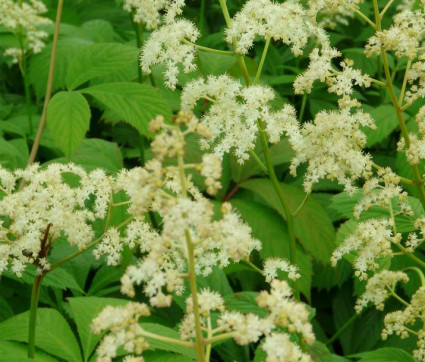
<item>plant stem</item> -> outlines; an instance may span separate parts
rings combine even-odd
[[[254,270],[260,274],[263,275],[263,271],[260,269],[254,264],[250,261],[250,260],[246,259],[241,260],[248,265]]]
[[[236,332],[229,332],[227,333],[226,333],[206,339],[204,342],[206,345],[210,344],[227,339],[232,338],[234,337],[235,333]]]
[[[154,339],[168,343],[185,347],[193,349],[194,345],[190,342],[184,341],[177,339],[164,336],[153,333],[144,330],[139,333],[143,336]]]
[[[335,340],[337,340],[340,335],[357,319],[359,318],[360,314],[354,314],[344,325],[340,327],[337,331],[326,343],[326,345],[332,344]]]
[[[275,173],[274,168],[268,146],[268,143],[265,132],[263,129],[262,122],[258,120],[258,127],[266,161],[266,165],[268,170],[268,174],[271,180],[285,213],[287,223],[290,242],[290,260],[292,265],[297,265],[296,250],[296,239],[294,223],[294,218],[292,213],[287,199],[282,189]],[[295,298],[299,300],[299,292],[298,281],[293,281],[294,294]]]
[[[205,362],[205,357],[201,321],[198,300],[197,285],[196,278],[195,263],[194,248],[189,229],[185,229],[185,234],[187,250],[188,269],[189,281],[193,306],[193,312],[195,323],[195,346],[198,362]],[[187,197],[186,180],[184,170],[184,163],[183,154],[178,154],[178,164],[181,189],[181,197]],[[182,214],[183,219],[187,217]]]
[[[410,304],[399,296],[400,295],[397,295],[393,289],[390,289],[390,294],[402,304],[406,306],[409,306]]]
[[[296,241],[294,219],[288,202],[275,173],[268,144],[268,141],[261,120],[258,120],[257,123],[263,150],[266,161],[267,174],[268,174],[277,193],[285,212],[287,225],[288,225],[288,231],[290,239],[290,260],[293,265],[297,265],[296,258]],[[237,59],[244,76],[247,87],[252,84],[243,56],[242,56]],[[230,27],[231,23],[231,19],[226,4],[226,0],[219,0],[220,4],[227,26]],[[294,280],[293,285],[295,299],[299,299],[300,295],[299,291],[298,282]],[[232,40],[234,50],[237,49],[237,41],[234,37]],[[260,168],[262,163],[259,163]],[[255,158],[254,158],[257,162],[259,161]]]
[[[386,80],[387,85],[386,89],[387,89],[393,104],[399,123],[402,135],[405,141],[406,147],[409,148],[410,146],[410,139],[404,119],[403,115],[399,101],[396,96],[394,89],[385,48],[381,46],[381,53]],[[419,198],[425,210],[425,190],[421,176],[417,165],[412,165],[414,177],[415,184],[417,188],[419,193]],[[381,31],[381,19],[377,0],[373,0],[374,12],[375,12],[376,28],[377,31]]]
[[[201,1],[199,23],[199,28],[202,34],[203,33],[204,33],[205,20],[205,16],[206,0],[199,0]]]
[[[41,117],[40,122],[34,142],[32,147],[30,156],[28,160],[28,165],[30,165],[34,162],[41,140],[42,135],[46,124],[47,112],[48,106],[52,92],[54,72],[56,60],[57,49],[59,34],[60,25],[63,7],[63,0],[59,0],[58,3],[56,15],[55,26],[50,63],[47,83],[43,109]],[[20,187],[21,190],[26,182],[22,181]]]
[[[29,134],[32,135],[33,131],[33,125],[31,109],[31,93],[29,81],[28,76],[28,71],[27,58],[25,53],[23,49],[22,52],[22,70],[23,70],[22,74],[24,82],[25,97],[26,103],[27,114],[29,123]]]
[[[304,116],[306,106],[307,98],[307,94],[308,93],[304,92],[302,98],[300,110],[299,115],[299,122],[302,123]]]
[[[34,359],[35,355],[35,336],[36,330],[37,310],[39,298],[40,289],[42,281],[45,275],[46,274],[36,275],[33,285],[31,299],[30,311],[29,320],[28,345],[28,358]]]
[[[416,272],[419,277],[421,281],[421,286],[425,287],[425,278],[423,273],[419,268],[415,267],[409,267],[402,270],[405,271],[411,270]]]
[[[269,38],[271,37],[267,37],[266,40],[262,55],[261,57],[259,66],[254,80],[254,84],[257,84],[261,75],[264,64],[267,54],[271,39]]]
[[[268,174],[268,172],[267,168],[259,157],[255,152],[256,151],[250,150],[249,153],[257,163],[261,170],[267,174]]]

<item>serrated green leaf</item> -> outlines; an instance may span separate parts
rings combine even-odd
[[[71,161],[83,167],[87,172],[100,167],[109,173],[115,173],[122,169],[123,163],[120,151],[116,144],[100,139],[84,139],[80,147],[71,158]],[[65,158],[58,158],[51,161],[52,162],[56,162],[65,163],[69,161]]]
[[[172,113],[167,102],[159,91],[154,87],[144,84],[125,82],[118,82],[116,83],[106,83],[87,88],[81,90],[82,93],[91,95],[108,108],[112,110],[126,122],[132,125],[142,134],[146,136],[151,136],[148,130],[148,125],[150,121],[158,115],[163,115],[166,121],[171,121]]]
[[[382,348],[375,350],[366,352],[358,353],[349,357],[360,358],[359,362],[416,362],[416,360],[406,352],[404,350],[396,348]]]
[[[83,351],[85,361],[87,361],[98,343],[102,337],[102,335],[97,335],[92,332],[90,327],[94,318],[102,311],[102,309],[109,305],[114,306],[119,306],[127,304],[129,301],[122,299],[104,298],[92,297],[79,297],[75,298],[69,298],[69,301],[77,327]]]
[[[367,106],[364,106],[365,111],[369,113],[375,121],[376,129],[374,130],[367,128],[363,129],[363,131],[367,137],[366,147],[370,147],[382,141],[386,138],[398,127],[399,123],[393,106],[389,105],[382,105],[375,108]]]
[[[139,48],[119,43],[98,43],[86,47],[76,54],[69,66],[66,79],[66,84],[69,90],[72,90],[76,88],[89,80],[106,75],[110,75],[119,71],[128,64],[134,63],[135,59],[137,59],[139,55]]]
[[[329,263],[331,255],[335,247],[335,232],[331,221],[324,208],[314,199],[310,198],[305,204],[294,220],[295,231],[297,238],[305,249],[316,259],[324,263]],[[267,203],[285,217],[285,213],[271,181],[267,179],[253,179],[242,183],[240,186],[256,193]],[[303,200],[305,196],[304,192],[298,188],[291,185],[281,183],[281,186],[290,206],[291,210],[296,210]]]
[[[0,362],[17,362],[24,361],[28,362],[32,361],[37,362],[57,362],[57,359],[39,350],[36,350],[35,357],[34,359],[29,359],[27,356],[28,350],[27,346],[16,342],[8,341],[0,341]]]
[[[67,361],[81,361],[80,349],[76,339],[71,329],[66,321],[60,313],[53,309],[39,308],[37,314],[35,345],[51,354]],[[28,311],[12,317],[0,324],[0,340],[5,341],[11,341],[28,342],[28,333],[29,313]]]
[[[91,115],[90,108],[84,96],[76,92],[59,92],[49,102],[47,117],[47,125],[49,129],[51,137],[61,150],[65,153],[66,157],[70,158],[78,147],[80,146],[89,128]]]

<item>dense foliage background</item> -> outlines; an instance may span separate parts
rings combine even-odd
[[[188,74],[180,74],[177,89],[172,91],[164,86],[161,66],[156,67],[150,76],[142,75],[138,63],[141,45],[150,32],[134,22],[118,0],[65,0],[56,59],[52,97],[47,115],[47,127],[43,134],[36,161],[42,164],[74,162],[89,171],[100,167],[110,174],[144,164],[153,157],[150,147],[152,135],[148,130],[148,122],[160,113],[169,121],[180,108],[180,92],[185,83],[200,76],[228,74],[244,81],[236,57],[199,51],[197,55],[198,70]],[[381,335],[385,313],[369,308],[358,317],[354,310],[355,302],[367,283],[354,278],[349,256],[333,268],[330,264],[331,253],[358,224],[351,214],[360,194],[351,197],[335,182],[321,180],[295,220],[295,232],[298,240],[297,257],[301,276],[299,283],[303,301],[311,306],[312,320],[317,340],[310,352],[319,361],[414,361],[410,354],[417,347],[415,338],[400,339],[395,335],[382,342]],[[121,305],[126,299],[120,292],[120,279],[127,266],[134,262],[140,252],[126,248],[121,266],[109,266],[87,251],[47,275],[42,284],[36,343],[38,361],[95,361],[94,349],[101,338],[90,331],[91,320],[107,305]],[[29,102],[25,97],[25,86],[20,67],[0,53],[0,164],[7,169],[25,168],[40,120],[47,82],[54,24],[42,27],[50,34],[41,53],[29,56],[24,70],[29,88]],[[226,154],[223,160],[222,188],[214,198],[218,210],[221,202],[230,201],[263,245],[261,252],[254,254],[251,261],[259,267],[266,257],[289,258],[289,237],[283,211],[270,181],[252,158],[240,165],[234,156]],[[295,95],[293,85],[296,76],[307,68],[309,52],[316,46],[313,41],[305,48],[303,57],[295,57],[287,46],[271,41],[260,82],[273,87],[277,96],[273,104],[278,110],[284,102],[295,106],[301,122],[311,120],[319,111],[338,109],[337,96],[328,92],[325,84],[316,83],[311,94]],[[0,280],[0,361],[25,360],[31,286],[35,275],[35,267],[28,266],[21,279],[6,270]],[[392,167],[401,177],[412,178],[411,168],[396,148],[400,133],[399,124],[389,97],[378,85],[367,88],[356,88],[354,97],[362,102],[363,109],[371,114],[378,127],[378,131],[364,130],[368,137],[366,148],[378,165]],[[247,312],[258,312],[254,299],[257,292],[268,288],[264,277],[247,265],[237,264],[221,270],[217,268],[210,277],[198,277],[199,286],[219,291],[225,299],[227,308]],[[380,59],[375,56],[365,58],[362,47],[374,31],[360,18],[346,17],[348,25],[339,23],[329,30],[331,44],[341,50],[344,57],[354,60],[355,66],[377,79],[384,77]],[[188,1],[183,15],[198,25],[203,35],[198,44],[217,49],[228,50],[223,34],[225,23],[217,0]],[[304,198],[302,165],[296,178],[289,174],[289,163],[294,154],[286,137],[270,148],[275,171],[293,210],[301,204]],[[176,297],[170,309],[159,309],[143,321],[150,330],[170,336],[177,335],[176,327],[182,316],[183,298]],[[231,340],[215,346],[212,361],[260,361],[263,356],[254,347],[240,346]],[[147,361],[193,361],[193,354],[159,341],[144,356]],[[415,216],[400,216],[400,232],[407,233],[413,230],[413,220],[423,213],[415,186],[406,186]],[[250,76],[255,76],[264,46],[264,41],[258,41],[245,58]],[[404,78],[406,58],[398,59],[388,54],[396,91]],[[192,135],[187,142],[186,162],[199,162],[202,157],[197,138]],[[52,262],[73,252],[65,241],[58,240],[50,252]],[[419,100],[405,112],[409,132],[418,132],[414,117],[424,102]],[[0,49],[15,46],[17,38],[0,26]],[[400,294],[410,297],[418,288],[419,278],[412,275],[411,282],[400,288]],[[398,271],[413,264],[407,256],[392,261],[391,268]],[[112,225],[119,225],[126,217],[125,208],[113,212]],[[49,17],[54,21],[57,1],[45,0]],[[228,3],[230,15],[241,9],[243,1],[233,0]],[[372,3],[367,1],[360,7],[364,13],[373,17]],[[386,305],[385,312],[400,308],[400,302],[391,299]],[[385,214],[385,210],[373,208],[361,218]],[[192,178],[201,191],[206,188],[195,170]],[[383,27],[389,27],[394,6],[383,20]],[[154,224],[161,224],[158,215],[153,215]],[[201,105],[195,110],[200,116],[204,110]],[[262,151],[259,146],[256,152],[263,159]],[[348,322],[342,333],[334,334]],[[144,300],[145,296],[137,295],[136,300]],[[96,225],[100,233],[104,225]]]

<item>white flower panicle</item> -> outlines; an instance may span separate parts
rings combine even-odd
[[[165,84],[170,88],[174,90],[178,81],[177,76],[179,73],[179,66],[182,66],[184,72],[187,73],[194,71],[196,67],[195,61],[196,49],[190,42],[195,43],[200,36],[200,32],[192,22],[184,19],[179,19],[172,23],[163,25],[152,33],[142,48],[142,52],[140,58],[140,64],[143,71],[147,74],[151,74],[151,69],[154,65],[161,64],[165,66],[166,70],[164,74]],[[190,41],[186,44],[184,40]]]
[[[242,222],[238,214],[233,211],[230,204],[223,204],[223,217],[217,221],[214,217],[213,204],[205,198],[186,176],[182,181],[181,169],[184,165],[165,167],[161,162],[167,157],[175,157],[184,159],[184,134],[193,132],[209,137],[209,131],[189,112],[180,112],[174,120],[176,125],[166,125],[156,118],[150,128],[160,132],[154,140],[152,149],[156,156],[145,167],[122,172],[117,179],[116,191],[124,190],[130,198],[130,205],[126,211],[135,219],[128,226],[126,232],[118,239],[118,233],[108,234],[104,242],[99,247],[106,251],[114,245],[139,245],[145,256],[135,265],[130,266],[122,278],[122,291],[131,296],[135,295],[134,285],[143,284],[143,291],[149,298],[152,305],[162,307],[170,305],[172,291],[180,295],[184,289],[184,277],[188,271],[187,254],[188,237],[193,244],[196,272],[208,276],[215,267],[225,267],[231,262],[237,262],[248,257],[253,250],[259,250],[261,246],[260,242],[252,237],[250,227]],[[220,189],[221,164],[215,155],[204,154],[202,163],[189,166],[200,170],[205,179],[208,192],[213,193]],[[162,233],[153,232],[144,221],[144,216],[147,211],[156,211],[162,218]],[[180,130],[180,126],[187,128],[184,132]]]
[[[287,260],[279,258],[267,258],[264,262],[263,270],[263,274],[265,277],[267,282],[271,282],[272,280],[277,278],[278,274],[278,269],[288,273],[288,278],[294,280],[298,279],[300,276],[298,267],[290,264]]]
[[[418,319],[423,323],[425,315],[425,287],[421,286],[412,297],[409,305],[405,309],[389,313],[385,316],[384,321],[385,327],[382,332],[382,338],[385,340],[390,335],[396,334],[403,339],[408,338],[414,327],[415,323]],[[418,335],[417,345],[418,349],[413,351],[413,356],[421,361],[425,361],[425,331],[422,327],[418,332],[412,331]]]
[[[336,13],[344,13],[350,11],[352,14],[352,10],[358,8],[358,6],[364,2],[364,0],[308,0],[308,12],[311,17],[315,20],[318,14],[324,10],[327,10]]]
[[[379,55],[381,52],[381,48],[395,52],[395,55],[400,58],[405,56],[412,60],[418,55],[418,49],[424,37],[425,19],[424,14],[421,10],[415,11],[405,10],[395,15],[394,19],[394,23],[390,28],[378,32],[368,40],[368,42],[365,48],[365,54],[368,56],[375,54]]]
[[[407,192],[403,191],[403,188],[399,185],[400,181],[400,177],[393,173],[390,168],[382,168],[378,170],[378,177],[374,177],[366,181],[363,187],[363,196],[355,206],[354,211],[354,216],[358,219],[362,213],[368,210],[373,206],[377,206],[388,209],[393,216],[401,214],[406,214],[412,216],[413,214],[411,207],[408,203]],[[393,200],[397,200],[397,204],[400,210],[396,211],[393,207]],[[394,221],[392,218],[391,220],[392,224]]]
[[[331,258],[331,262],[333,266],[346,254],[355,251],[357,252],[353,266],[355,270],[355,274],[360,280],[364,280],[368,278],[367,271],[369,270],[373,271],[377,269],[379,265],[376,259],[384,257],[393,257],[392,244],[400,244],[402,236],[398,233],[394,235],[392,227],[392,221],[387,219],[369,219],[358,224],[355,233],[346,238],[342,244],[334,251]]]
[[[394,271],[384,270],[379,272],[374,275],[367,281],[366,288],[362,295],[358,299],[356,302],[355,309],[357,313],[360,313],[370,302],[375,305],[377,309],[382,311],[384,308],[384,304],[385,300],[391,296],[391,292],[395,289],[397,283],[402,282],[407,283],[409,279],[406,273],[399,271]]]
[[[226,31],[226,40],[231,45],[235,39],[236,46],[235,51],[241,54],[246,54],[253,45],[256,36],[260,36],[277,41],[281,41],[291,47],[292,52],[298,56],[302,55],[305,46],[310,36],[318,36],[322,39],[327,39],[324,35],[311,21],[307,14],[306,10],[298,3],[291,1],[280,3],[267,0],[248,0],[241,10],[233,18],[230,26]]]
[[[217,311],[221,313],[216,321],[218,329],[231,334],[234,340],[241,345],[258,342],[263,335],[265,337],[263,347],[268,356],[266,361],[281,361],[285,362],[302,361],[311,361],[311,357],[301,351],[300,347],[289,339],[289,333],[298,333],[301,343],[311,345],[315,339],[311,325],[308,320],[309,313],[303,304],[292,299],[292,292],[287,282],[274,279],[271,284],[271,292],[262,291],[255,299],[259,307],[268,309],[268,315],[263,317],[250,313],[245,315],[237,311],[226,311],[223,300],[218,294],[207,289],[202,291],[198,295],[202,326],[206,329],[211,311]],[[186,302],[186,314],[180,327],[180,338],[189,342],[195,338],[195,331],[194,318],[192,312],[193,302],[190,296]],[[281,344],[284,339],[284,345]]]
[[[50,19],[41,16],[39,15],[48,11],[43,2],[36,0],[31,0],[28,2],[22,2],[22,3],[11,0],[2,0],[0,3],[0,25],[6,28],[17,36],[23,36],[24,42],[23,47],[25,52],[39,53],[45,47],[44,40],[48,35],[45,31],[39,30],[39,27],[51,23]],[[7,48],[4,54],[6,56],[11,56],[14,63],[18,63],[22,57],[22,49],[18,48]]]
[[[182,9],[185,5],[185,0],[124,0],[123,8],[126,12],[133,13],[133,18],[136,23],[144,23],[147,29],[152,30],[157,28],[161,24],[162,18],[162,12],[166,12],[164,19],[167,24],[173,22],[176,16],[182,14]]]
[[[269,104],[275,97],[273,90],[269,87],[257,85],[248,87],[244,87],[237,81],[226,75],[220,76],[209,76],[207,80],[199,79],[189,82],[185,87],[181,95],[182,109],[189,110],[194,108],[198,100],[203,99],[211,103],[201,120],[211,131],[211,139],[202,141],[203,148],[213,147],[215,153],[220,156],[233,150],[241,164],[249,157],[249,151],[254,148],[260,120],[264,126],[270,142],[275,143],[279,141],[284,129],[284,123],[296,121],[295,110],[291,105],[285,105],[281,111],[272,111]]]
[[[26,264],[35,264],[42,270],[49,264],[44,261],[52,243],[60,236],[65,236],[70,244],[82,249],[94,240],[95,233],[91,223],[96,219],[103,219],[109,206],[109,201],[112,190],[112,179],[101,170],[97,170],[87,173],[80,167],[70,164],[51,164],[44,169],[36,164],[24,170],[17,170],[10,172],[0,167],[0,188],[5,194],[0,201],[0,215],[11,221],[0,225],[0,274],[10,262],[11,271],[19,276],[24,269]],[[14,186],[20,178],[26,179],[26,185],[22,190],[14,191]],[[78,180],[77,184],[73,185],[65,180],[66,174],[73,174]],[[93,207],[89,208],[85,205],[90,199],[94,199]]]
[[[419,134],[409,134],[410,143],[408,148],[406,145],[405,139],[402,137],[398,143],[398,151],[405,153],[407,161],[412,165],[418,165],[421,161],[425,159],[425,105],[419,109],[419,110],[416,116],[416,120],[418,127]]]
[[[327,178],[331,180],[337,180],[339,184],[343,185],[348,193],[354,193],[353,181],[361,177],[368,178],[371,173],[372,164],[370,155],[363,153],[362,148],[366,143],[366,135],[361,131],[360,126],[374,128],[374,121],[370,115],[359,110],[352,114],[348,108],[335,111],[322,111],[317,114],[313,122],[304,123],[301,128],[296,120],[285,123],[285,129],[292,147],[296,154],[290,163],[291,174],[295,176],[297,167],[303,163],[309,163],[304,180],[304,187],[307,192],[311,191],[313,187],[320,179]]]
[[[105,331],[110,331],[101,341],[97,349],[97,362],[111,362],[117,355],[117,350],[122,346],[127,353],[132,353],[139,355],[149,348],[149,344],[143,335],[143,330],[138,321],[141,317],[145,317],[151,315],[147,305],[142,303],[129,303],[124,306],[115,307],[109,306],[105,307],[93,321],[91,328],[94,333],[99,334]],[[125,361],[145,361],[140,357],[136,357],[128,356]]]

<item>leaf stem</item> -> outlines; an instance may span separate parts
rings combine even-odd
[[[396,96],[394,89],[391,75],[389,67],[388,60],[385,47],[381,47],[381,53],[383,64],[387,85],[386,89],[387,89],[394,107],[399,123],[402,135],[405,140],[406,146],[408,149],[410,146],[410,139],[409,135],[404,119],[401,107],[399,101]],[[421,176],[417,165],[412,165],[414,176],[414,181],[419,193],[419,198],[425,210],[425,190]],[[381,19],[377,0],[373,0],[373,5],[375,14],[376,26],[376,31],[381,31]]]
[[[34,161],[39,148],[43,132],[46,124],[47,114],[48,105],[50,101],[52,91],[57,50],[59,36],[59,32],[62,14],[63,6],[63,0],[58,0],[57,12],[56,13],[55,27],[53,39],[49,70],[47,83],[44,102],[43,109],[40,121],[37,132],[31,151],[28,161],[27,166],[31,165]],[[20,185],[20,189],[24,188],[25,182],[24,179]]]
[[[267,54],[271,39],[272,38],[268,37],[267,36],[264,48],[262,54],[260,62],[256,75],[254,79],[254,84],[257,84],[261,75],[264,64]]]
[[[354,322],[360,317],[360,316],[361,315],[356,313],[339,328],[336,332],[326,343],[326,345],[332,344],[333,342],[337,340],[340,335]]]
[[[419,268],[415,267],[409,267],[402,270],[405,271],[411,270],[416,272],[419,277],[421,281],[421,284],[424,288],[425,286],[425,278],[423,273]]]
[[[251,260],[246,259],[241,260],[248,265],[254,270],[262,275],[263,275],[263,271],[254,264],[250,261]]]
[[[33,359],[35,358],[35,340],[36,330],[37,312],[40,290],[40,289],[45,273],[37,275],[36,276],[33,284],[32,291],[30,308],[29,321],[28,344],[28,358]]]

